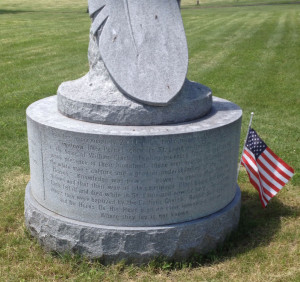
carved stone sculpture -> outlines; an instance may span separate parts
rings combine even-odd
[[[178,3],[174,0],[149,0],[145,1],[137,0],[89,0],[89,13],[93,20],[91,28],[91,31],[97,38],[99,48],[102,59],[113,80],[122,92],[135,99],[144,103],[152,105],[165,105],[176,96],[182,87],[187,73],[188,61],[188,53],[184,29]]]
[[[89,0],[89,10],[92,20],[88,55],[90,67],[89,72],[79,79],[62,83],[58,88],[57,95],[40,100],[29,106],[27,110],[27,120],[31,178],[27,186],[25,200],[25,219],[27,228],[47,250],[78,253],[91,258],[101,258],[105,264],[125,259],[129,262],[144,263],[158,256],[175,259],[187,258],[192,252],[205,253],[216,248],[238,224],[240,208],[241,194],[236,182],[242,110],[229,101],[215,97],[212,104],[212,93],[208,87],[186,79],[188,56],[186,40],[179,8],[180,0]]]
[[[176,0],[89,0],[89,10],[92,20],[89,49],[88,53],[90,68],[89,72],[83,77],[79,79],[62,83],[58,89],[58,108],[61,113],[69,117],[90,122],[115,125],[148,125],[171,124],[189,121],[205,115],[210,111],[212,102],[212,94],[209,88],[198,83],[188,81],[185,77],[187,72],[188,58],[187,46],[179,6]]]

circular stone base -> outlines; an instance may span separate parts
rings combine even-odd
[[[95,123],[114,125],[124,125],[129,126],[136,125],[140,126],[174,124],[185,122],[197,119],[205,115],[211,110],[212,104],[212,91],[207,87],[198,83],[186,80],[181,90],[175,98],[166,106],[152,106],[140,103],[122,94],[112,82],[107,78],[105,79],[100,76],[94,76],[89,73],[80,79],[62,83],[59,87],[57,92],[59,112],[68,117],[79,120]]]
[[[241,194],[239,187],[237,187],[236,194],[233,200],[224,208],[208,216],[198,219],[182,223],[151,227],[120,227],[90,224],[70,219],[59,215],[41,206],[32,196],[30,182],[26,188],[25,205],[25,216],[26,226],[34,237],[36,237],[46,250],[56,251],[61,253],[68,252],[80,254],[89,258],[100,258],[105,263],[117,262],[124,259],[128,262],[140,264],[145,263],[154,258],[160,256],[167,258],[182,259],[187,257],[194,252],[204,254],[211,250],[215,249],[217,245],[223,242],[226,237],[238,224],[240,212]]]

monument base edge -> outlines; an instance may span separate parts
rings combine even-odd
[[[36,238],[46,251],[54,251],[60,253],[69,253],[78,254],[91,259],[100,259],[105,264],[117,262],[123,260],[129,263],[141,264],[146,263],[157,257],[163,257],[166,259],[184,259],[193,254],[204,254],[215,249],[218,245],[222,244],[228,235],[237,227],[240,215],[241,197],[241,193],[238,185],[235,197],[232,202],[219,211],[208,216],[199,219],[181,223],[162,226],[146,227],[120,227],[91,224],[81,222],[64,217],[50,211],[39,204],[34,198],[31,193],[30,181],[26,187],[25,204],[25,223],[32,236]]]

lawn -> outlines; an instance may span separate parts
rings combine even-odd
[[[235,102],[244,110],[241,144],[242,145],[251,111],[255,113],[253,126],[271,149],[295,169],[296,173],[291,182],[273,199],[265,210],[261,208],[257,192],[250,186],[245,170],[240,172],[239,182],[242,192],[242,208],[239,228],[220,249],[205,256],[195,256],[184,262],[154,261],[142,267],[120,264],[107,266],[70,256],[63,256],[45,253],[29,235],[24,226],[23,207],[25,186],[30,179],[27,143],[25,111],[26,107],[36,100],[55,94],[60,82],[78,78],[88,71],[87,51],[90,20],[86,12],[86,2],[75,0],[48,1],[42,0],[2,0],[0,7],[0,206],[0,281],[58,280],[85,281],[89,279],[113,281],[133,280],[154,281],[300,281],[300,192],[299,162],[300,120],[300,4],[279,5],[279,1],[210,1],[196,10],[190,4],[197,1],[184,0],[182,13],[189,47],[189,79],[200,82],[210,87],[215,95]],[[236,7],[236,3],[251,4],[262,3],[277,4]],[[214,8],[206,8],[213,4]]]
[[[222,7],[235,6],[239,6],[246,5],[244,6],[261,5],[268,5],[281,4],[294,3],[298,1],[296,0],[199,0],[199,5],[197,5],[197,0],[181,0],[181,3],[183,7],[184,8],[196,6],[199,8],[206,7]]]

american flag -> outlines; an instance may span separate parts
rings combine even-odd
[[[260,138],[254,130],[251,127],[246,141],[246,145],[242,157],[242,164],[246,169],[251,183],[256,189],[259,193],[260,198],[262,206],[265,208],[270,200],[277,194],[290,179],[294,175],[294,170],[281,159],[276,155],[268,147]]]

